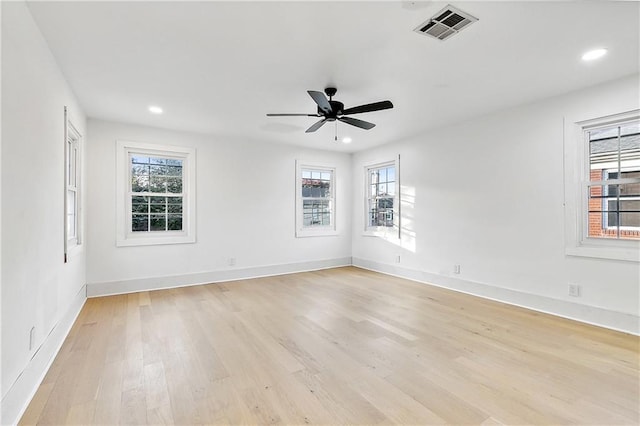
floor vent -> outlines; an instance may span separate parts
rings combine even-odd
[[[414,31],[426,35],[436,38],[440,40],[445,40],[456,34],[474,22],[478,19],[448,4],[447,6],[427,21],[418,26]]]

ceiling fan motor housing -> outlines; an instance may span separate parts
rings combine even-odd
[[[327,113],[323,112],[320,107],[317,108],[318,112],[318,114],[323,115],[329,120],[331,121],[335,120],[338,116],[343,114],[342,113],[344,108],[344,104],[342,102],[330,100],[331,101],[328,101],[331,107],[331,112]]]

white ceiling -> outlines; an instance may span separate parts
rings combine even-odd
[[[640,2],[450,2],[480,20],[445,42],[414,33],[413,29],[444,7],[447,2],[257,2],[29,2],[30,10],[82,106],[89,117],[219,135],[240,135],[248,140],[281,142],[316,148],[343,151],[356,151],[418,135],[429,129],[457,122],[497,110],[570,91],[639,72],[640,32]],[[370,132],[340,123],[337,128],[339,137],[351,136],[353,144],[334,143],[335,126],[329,123],[312,135],[303,131],[318,119],[311,117],[265,117],[268,112],[315,113],[315,105],[305,90],[322,90],[330,84],[339,88],[336,97],[348,107],[388,99],[396,108],[354,116],[378,124]],[[602,60],[585,64],[580,58],[583,52],[596,47],[606,47],[610,53]],[[162,116],[150,115],[146,107],[152,104],[165,108]]]

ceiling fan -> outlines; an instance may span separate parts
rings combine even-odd
[[[308,93],[317,105],[317,114],[311,114],[283,113],[267,114],[267,116],[298,116],[321,117],[323,118],[307,129],[306,133],[315,132],[327,122],[339,121],[367,130],[375,127],[375,124],[348,116],[349,115],[382,110],[393,108],[393,104],[388,100],[367,104],[345,109],[343,103],[332,99],[338,89],[331,87],[327,87],[323,92],[309,90]]]

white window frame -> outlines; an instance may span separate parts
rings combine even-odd
[[[336,224],[336,167],[297,160],[296,163],[295,197],[296,207],[296,230],[295,234],[297,238],[309,237],[332,236],[338,235]],[[304,226],[303,215],[303,201],[311,198],[302,196],[302,174],[303,170],[309,170],[323,172],[328,172],[331,174],[330,203],[331,207],[330,222],[330,226]]]
[[[373,163],[365,165],[364,170],[364,236],[369,236],[389,238],[401,238],[401,221],[400,164],[400,156],[397,156],[394,160]],[[370,172],[375,169],[387,168],[391,166],[395,167],[395,191],[393,213],[394,213],[393,226],[389,227],[385,226],[369,226],[369,201],[371,197],[371,191]]]
[[[196,204],[195,200],[196,190],[196,149],[187,147],[162,145],[130,141],[117,141],[117,156],[116,165],[117,187],[116,217],[117,227],[116,246],[135,246],[192,243],[196,243]],[[131,157],[135,154],[165,158],[173,158],[183,160],[183,202],[182,231],[174,231],[132,232],[131,193]]]
[[[590,181],[589,141],[586,135],[589,130],[616,125],[626,122],[640,119],[640,109],[584,120],[565,119],[565,250],[565,254],[572,256],[590,257],[606,259],[640,262],[640,241],[628,239],[613,239],[588,237],[588,222],[589,204],[588,195],[589,187],[596,183]]]
[[[69,254],[78,249],[82,242],[82,220],[81,216],[82,194],[81,190],[82,174],[82,137],[80,133],[69,119],[66,106],[64,110],[65,118],[65,138],[64,161],[65,172],[64,173],[65,184],[64,203],[64,229],[65,233],[64,260],[67,263]],[[73,206],[69,205],[71,198],[75,198],[75,202]],[[71,216],[73,223],[70,225],[69,219]]]

